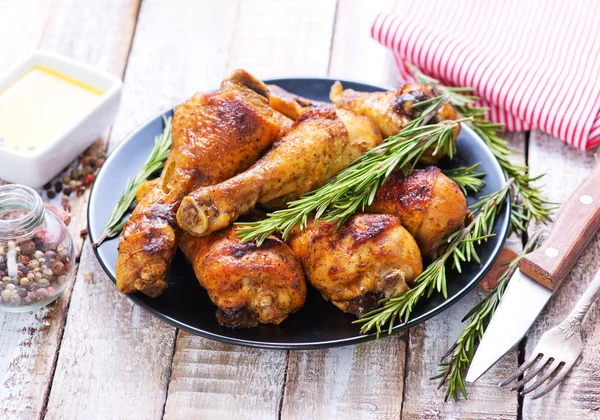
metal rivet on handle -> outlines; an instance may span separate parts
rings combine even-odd
[[[593,199],[591,196],[587,195],[583,195],[579,197],[579,201],[583,204],[588,205],[592,203],[593,203]]]
[[[559,252],[558,251],[556,248],[548,248],[545,250],[545,254],[549,257],[553,258],[557,256],[558,256]]]

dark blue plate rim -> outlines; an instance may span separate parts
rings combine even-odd
[[[143,301],[138,293],[126,294],[130,300],[153,315],[175,327],[195,335],[230,344],[256,348],[287,350],[298,350],[330,348],[356,344],[377,339],[377,333],[362,334],[354,337],[333,340],[295,343],[286,343],[255,341],[230,337],[191,327],[186,324],[153,309]],[[506,214],[500,224],[494,227],[500,229],[499,240],[493,249],[490,257],[481,266],[476,275],[472,277],[468,283],[454,295],[443,301],[443,303],[405,323],[394,326],[392,330],[392,335],[403,331],[419,324],[439,314],[453,305],[461,299],[476,286],[490,269],[495,261],[507,238],[510,226],[511,199],[508,195],[502,212]],[[338,78],[318,77],[295,77],[264,80],[268,84],[277,84],[292,80],[302,80],[308,82],[332,82],[338,80],[343,83],[356,83],[379,89],[390,89],[389,87],[374,85],[363,82],[343,80]],[[124,138],[107,157],[105,164],[109,162],[129,140],[134,137],[150,123],[160,116],[171,113],[175,106],[148,119]],[[505,181],[506,177],[497,160],[481,138],[468,126],[462,124],[460,129],[470,133],[481,146],[480,152],[487,154],[496,165],[496,170],[502,173]],[[116,280],[102,258],[100,256],[96,247],[92,247],[94,253],[101,266],[112,282],[116,284]],[[90,205],[88,206],[87,213],[89,238],[91,243],[95,242],[94,232],[91,228],[90,217]],[[89,203],[91,204],[95,186],[94,182],[90,191],[90,198]],[[379,337],[389,336],[385,327]]]

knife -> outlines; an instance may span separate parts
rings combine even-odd
[[[600,224],[600,164],[598,164],[587,179],[581,183],[562,206],[548,236],[542,245],[530,253],[524,256],[508,284],[496,312],[492,318],[477,349],[466,377],[467,382],[474,382],[522,339],[543,309],[553,293],[567,274]]]

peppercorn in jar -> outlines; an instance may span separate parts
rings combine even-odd
[[[72,279],[74,271],[74,249],[72,239],[66,227],[56,215],[44,207],[41,197],[31,188],[20,185],[0,185],[0,310],[12,312],[23,312],[37,309],[50,303],[59,297],[65,290]]]

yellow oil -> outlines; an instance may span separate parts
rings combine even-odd
[[[0,93],[0,147],[23,151],[34,151],[42,148],[60,135],[95,106],[101,100],[102,92],[70,78],[43,67],[34,67],[18,80],[6,89]]]

